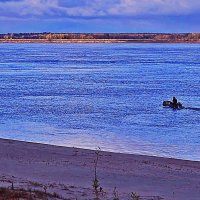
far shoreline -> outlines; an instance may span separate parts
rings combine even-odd
[[[82,44],[95,43],[104,44],[200,44],[200,40],[177,40],[152,40],[146,39],[148,40],[128,39],[62,39],[64,40],[58,39],[51,40],[43,39],[0,39],[0,44],[7,44],[11,43],[14,44],[29,43],[33,43],[56,44],[71,44],[75,43]]]

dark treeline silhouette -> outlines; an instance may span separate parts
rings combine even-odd
[[[87,39],[93,40],[97,39],[98,40],[106,40],[110,39],[121,40],[136,40],[140,41],[140,40],[161,41],[167,41],[171,42],[182,41],[192,41],[196,42],[200,41],[200,33],[180,33],[175,34],[165,33],[55,33],[46,32],[42,33],[14,33],[0,34],[0,39],[7,40],[11,40],[18,39],[27,40],[25,39],[34,40],[40,39],[47,40],[68,40],[72,39],[83,40],[89,40]]]

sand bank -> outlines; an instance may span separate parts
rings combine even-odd
[[[95,151],[89,150],[54,146],[10,140],[0,139],[0,184],[4,187],[11,187],[11,183],[13,182],[14,187],[21,187],[33,190],[44,190],[46,186],[48,192],[57,194],[66,199],[94,199],[95,195],[92,188],[92,181],[94,177],[94,169]],[[187,161],[181,160],[146,156],[122,154],[106,152],[100,152],[99,160],[97,170],[97,174],[100,185],[104,191],[98,194],[100,199],[113,199],[113,191],[115,187],[120,199],[130,199],[131,192],[136,192],[142,199],[147,200],[165,199],[166,200],[200,200],[200,162]]]

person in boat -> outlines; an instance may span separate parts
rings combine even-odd
[[[176,97],[173,97],[172,103],[175,104],[177,104],[178,101],[177,101]]]
[[[172,102],[173,107],[176,108],[178,107],[178,102],[176,98],[177,97],[173,97]]]

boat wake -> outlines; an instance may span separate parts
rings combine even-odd
[[[200,111],[200,108],[187,107],[184,107],[184,109],[185,109],[191,110]]]

